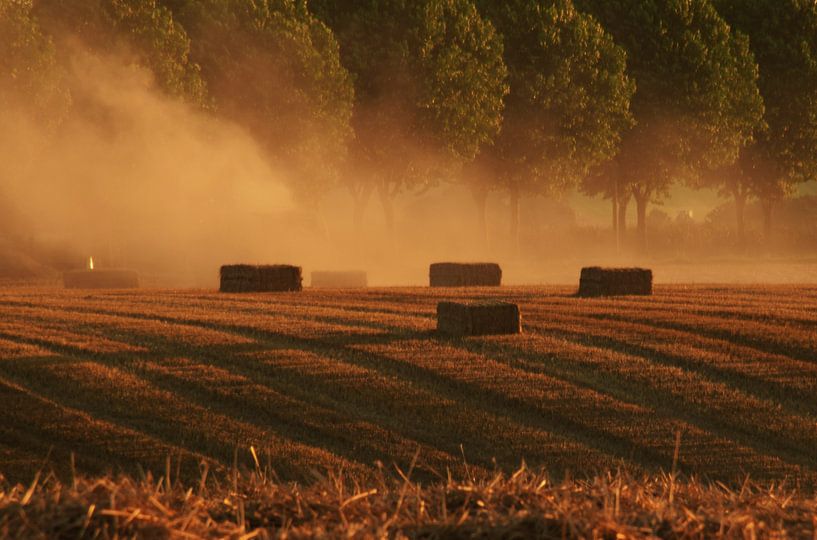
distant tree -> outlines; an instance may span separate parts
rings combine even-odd
[[[760,67],[759,87],[765,103],[765,129],[757,129],[754,143],[745,148],[741,156],[740,166],[724,173],[721,184],[742,195],[737,199],[739,226],[742,230],[742,212],[747,196],[757,196],[762,203],[765,236],[771,235],[773,207],[784,197],[793,191],[797,183],[817,179],[817,4],[812,0],[716,0],[715,4],[722,16],[735,28],[749,36],[751,49]]]
[[[604,27],[627,52],[628,72],[636,81],[637,90],[632,103],[636,124],[625,136],[617,160],[618,180],[635,199],[637,207],[639,245],[645,249],[647,239],[646,220],[648,204],[664,195],[673,181],[682,177],[693,178],[705,171],[735,162],[741,148],[749,142],[761,115],[763,104],[756,86],[757,71],[745,37],[732,32],[708,0],[577,0],[578,5],[598,18]]]
[[[602,196],[612,202],[612,229],[615,238],[617,251],[621,249],[625,237],[627,208],[632,197],[631,185],[628,181],[628,176],[617,156],[593,168],[583,179],[580,186],[582,192],[591,196]]]
[[[162,6],[155,0],[37,0],[35,12],[47,32],[54,36],[60,43],[65,44],[67,39],[77,39],[85,46],[98,52],[120,55],[151,71],[155,77],[158,86],[169,95],[200,104],[206,102],[206,89],[201,79],[199,67],[189,59],[190,41],[185,31],[174,19],[170,10]]]
[[[392,199],[405,189],[428,187],[439,174],[447,174],[456,166],[473,160],[480,146],[491,142],[500,128],[504,96],[507,91],[501,41],[491,24],[480,16],[471,0],[311,0],[310,6],[335,32],[340,42],[343,63],[354,75],[356,95],[353,120],[355,139],[353,169],[357,175],[350,175],[349,188],[356,201],[356,221],[358,226],[370,194],[376,190],[383,206],[388,229],[393,231]]]
[[[28,118],[47,134],[60,125],[71,102],[70,92],[65,83],[63,73],[57,61],[55,48],[51,40],[42,31],[32,14],[30,2],[19,0],[0,0],[0,120],[4,137],[14,137],[16,127],[13,120],[16,115]],[[24,153],[15,153],[13,159],[5,159],[0,162],[0,197],[5,197],[8,185],[22,175],[35,156],[35,150]],[[0,221],[4,228],[11,225],[7,215],[2,215]],[[0,200],[4,210],[6,201]],[[36,146],[27,142],[26,147]]]
[[[307,10],[305,0],[166,0],[167,4],[192,36],[192,58],[201,65],[203,76],[219,113],[246,127],[263,146],[272,162],[286,172],[295,195],[308,204],[317,205],[327,188],[335,182],[340,165],[344,159],[351,134],[350,121],[353,92],[350,76],[340,63],[338,46],[330,30]]]
[[[511,196],[511,234],[514,244],[519,242],[519,200],[523,193],[553,193],[561,191],[586,174],[590,167],[616,155],[622,132],[631,124],[629,106],[635,87],[626,74],[625,53],[592,17],[577,12],[570,0],[509,0],[505,2],[482,0],[479,6],[504,36],[505,60],[509,70],[510,92],[507,97],[503,129],[496,143],[484,150],[484,159],[495,164],[493,169]]]
[[[64,84],[63,74],[57,63],[55,48],[50,38],[44,34],[32,14],[30,2],[19,0],[0,0],[0,115],[7,114],[9,107],[22,108],[36,115],[40,122],[52,123],[61,117],[61,113],[70,100],[70,94]]]

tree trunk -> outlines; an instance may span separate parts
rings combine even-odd
[[[618,185],[616,181],[615,186],[615,190],[611,199],[612,205],[612,227],[614,238],[616,252],[617,254],[621,252],[621,239],[619,217],[620,208],[619,205],[619,198]]]
[[[389,237],[393,237],[395,232],[394,213],[393,201],[389,191],[387,183],[381,183],[378,187],[378,192],[382,208],[383,208],[386,231]]]
[[[619,194],[619,190],[618,181],[614,180],[613,185],[614,190],[611,197],[612,205],[612,229],[616,238],[617,245],[619,240],[618,231],[618,214]]]
[[[360,237],[362,233],[363,221],[368,204],[371,196],[372,191],[372,187],[364,187],[358,192],[353,192],[352,194],[354,203],[353,214],[353,223],[356,235]]]
[[[763,212],[764,232],[764,238],[767,243],[771,240],[772,228],[772,217],[774,202],[772,199],[765,198],[761,200],[761,204]]]
[[[482,187],[472,187],[472,193],[475,203],[476,208],[477,228],[478,240],[483,246],[487,246],[488,242],[487,219],[487,202],[488,190]]]
[[[366,205],[362,200],[356,198],[354,201],[353,217],[353,221],[355,233],[358,237],[362,232],[362,228],[363,218],[365,213]]]
[[[325,219],[320,202],[315,202],[312,209],[316,225],[319,231],[320,235],[323,240],[330,241],[330,234],[329,227]]]
[[[746,194],[741,192],[739,189],[734,194],[735,197],[736,211],[738,246],[740,251],[744,251],[746,248],[745,221],[745,208],[747,199]]]
[[[616,197],[612,197],[611,200],[612,206],[612,230],[617,240],[618,238],[618,201]]]
[[[629,198],[625,198],[618,202],[618,222],[617,227],[618,241],[619,245],[623,247],[625,238],[626,230],[626,220],[627,210],[629,202]]]
[[[520,192],[519,187],[514,185],[510,189],[510,228],[511,246],[515,253],[519,253],[519,236],[520,214]]]
[[[646,222],[647,210],[649,199],[648,195],[636,195],[637,213],[637,228],[638,248],[644,254],[647,250],[647,226]]]

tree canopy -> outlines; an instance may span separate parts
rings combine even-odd
[[[365,172],[355,177],[359,181],[351,187],[357,196],[365,198],[368,190],[376,186],[387,209],[387,220],[391,220],[388,209],[389,200],[408,185],[429,182],[432,169],[452,163],[468,161],[474,158],[480,146],[493,140],[501,125],[506,72],[502,57],[502,43],[492,25],[481,17],[471,0],[315,0],[309,5],[335,32],[340,42],[343,63],[354,75],[356,95],[353,123],[356,137],[356,163],[358,170],[379,172],[369,178]]]
[[[501,180],[512,192],[512,211],[516,211],[520,191],[558,192],[584,174],[591,165],[610,158],[617,152],[622,133],[632,123],[629,108],[635,85],[627,75],[625,53],[594,19],[577,11],[569,0],[512,0],[500,3],[484,0],[479,5],[504,36],[505,60],[509,70],[510,92],[507,97],[503,130],[495,145],[485,150],[500,172]],[[513,228],[519,218],[517,214],[512,217]]]
[[[510,196],[512,239],[518,240],[520,197],[557,194],[579,183],[584,193],[612,199],[614,229],[622,230],[630,200],[637,202],[639,245],[646,247],[647,205],[660,202],[676,181],[695,188],[715,188],[734,199],[741,242],[746,201],[761,200],[768,234],[773,206],[803,182],[817,180],[817,2],[809,0],[245,0],[0,0],[0,109],[35,119],[36,127],[61,124],[65,111],[74,111],[79,121],[106,124],[88,83],[99,80],[83,68],[127,66],[141,86],[146,71],[163,95],[246,128],[299,201],[316,211],[331,187],[342,185],[353,195],[357,225],[372,194],[379,194],[389,231],[394,228],[393,202],[400,193],[423,193],[442,180],[461,179],[472,189],[480,215],[480,230],[487,239],[486,201],[491,190]],[[93,63],[70,62],[90,56]]]
[[[706,169],[734,162],[741,148],[750,141],[762,115],[763,105],[757,86],[757,68],[745,36],[732,31],[707,0],[577,0],[581,7],[592,13],[627,51],[628,71],[636,82],[637,90],[631,102],[636,124],[625,136],[617,161],[617,174],[624,175],[624,183],[636,198],[641,243],[646,244],[646,209],[649,202],[665,193],[671,183],[681,176],[693,176]]]
[[[4,110],[12,104],[29,110],[43,120],[59,118],[58,111],[68,103],[70,96],[64,85],[56,58],[56,50],[51,39],[44,34],[32,14],[30,3],[13,0],[0,0],[0,111]]]
[[[353,90],[348,72],[341,66],[337,44],[329,29],[309,13],[303,0],[168,0],[168,4],[192,36],[192,57],[200,65],[217,110],[247,128],[262,144],[274,162],[295,179],[290,184],[297,195],[319,200],[321,191],[333,180],[337,165],[344,157],[351,132],[349,127]]]
[[[125,0],[74,0],[67,2],[60,0],[38,0],[35,12],[46,30],[60,40],[78,38],[82,44],[94,50],[119,55],[150,70],[154,76],[158,86],[169,95],[197,103],[205,103],[206,89],[201,79],[198,66],[189,59],[190,39],[170,11],[155,0],[132,2]]]
[[[727,182],[761,198],[765,206],[767,233],[770,226],[772,204],[792,190],[795,183],[817,179],[817,4],[809,0],[718,0],[715,5],[727,21],[750,38],[752,51],[760,67],[758,85],[766,106],[763,129],[756,130],[755,143],[745,149],[738,169],[725,176]]]

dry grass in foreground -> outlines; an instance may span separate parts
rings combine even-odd
[[[677,479],[672,475],[638,478],[624,474],[608,475],[589,480],[565,480],[555,484],[545,475],[524,470],[483,480],[454,481],[424,486],[410,481],[405,474],[402,481],[388,479],[383,475],[364,486],[338,475],[320,476],[310,487],[280,483],[259,468],[255,473],[233,474],[219,482],[204,473],[200,483],[191,487],[170,480],[171,476],[138,480],[128,477],[78,478],[66,486],[51,476],[28,486],[0,487],[0,538],[244,538],[514,538],[806,538],[817,538],[817,498],[779,484],[763,487],[748,482],[733,490],[722,484]]]

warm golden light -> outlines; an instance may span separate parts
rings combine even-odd
[[[93,257],[89,257],[89,270],[93,270],[94,268],[94,264]]]

